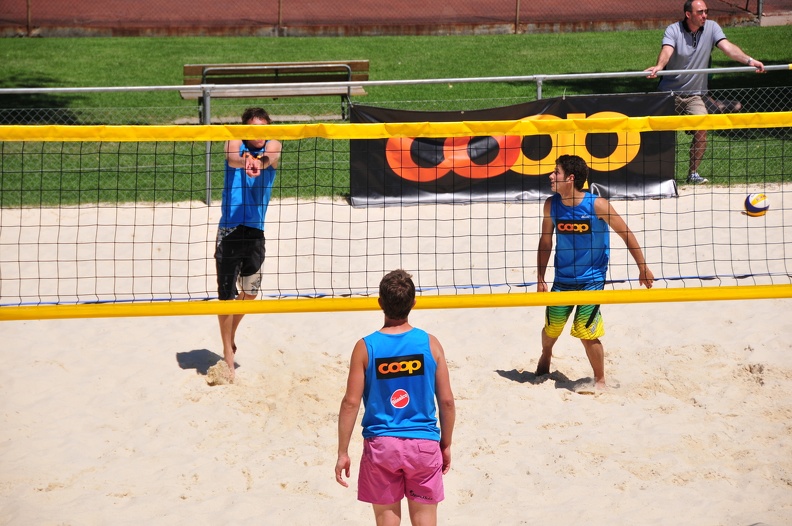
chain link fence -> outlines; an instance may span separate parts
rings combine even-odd
[[[100,92],[100,96],[123,92],[126,88],[22,88],[0,89],[0,125],[49,124],[72,125],[133,125],[200,124],[201,105],[191,101],[167,102],[160,106],[135,105],[132,97],[146,89],[139,88],[126,94],[130,106],[80,107],[80,92]],[[488,79],[487,83],[473,82],[477,79],[452,79],[456,96],[439,99],[427,99],[422,96],[426,82],[442,83],[443,79],[415,81],[414,89],[400,99],[351,97],[351,104],[368,104],[387,108],[423,111],[466,111],[511,105],[556,96],[624,94],[620,84],[607,81],[618,76],[646,76],[641,72],[621,73],[600,73],[571,75],[535,76],[539,81],[515,81],[513,77]],[[339,96],[319,96],[267,99],[212,99],[211,124],[237,124],[244,109],[253,106],[265,107],[277,123],[338,122],[343,120]],[[747,88],[712,88],[705,100],[710,113],[792,111],[792,86],[771,86]],[[502,83],[517,86],[514,96],[494,97],[481,96],[489,90],[479,88],[466,94],[465,80],[471,80],[467,87]],[[710,74],[717,73],[723,85],[733,84],[732,80],[737,79],[741,68],[711,68]],[[768,76],[787,70],[787,66],[768,66]],[[590,90],[599,76],[605,81],[596,83],[597,93]],[[151,87],[151,91],[162,91],[162,87]],[[373,84],[386,85],[388,81],[381,81]]]
[[[0,124],[122,125],[199,124],[200,106],[194,102],[182,101],[176,105],[124,107],[73,107],[66,89],[42,89],[34,93],[7,94],[8,90],[0,90]],[[493,98],[481,96],[465,97],[463,84],[455,85],[455,94],[460,94],[459,98],[435,99],[421,98],[422,84],[415,83],[414,98],[408,95],[397,100],[368,100],[364,97],[353,98],[352,104],[368,104],[386,108],[425,111],[464,111],[507,106],[544,98],[542,90],[549,96],[556,94],[560,88],[565,96],[591,95],[589,80],[564,81],[561,74],[550,80],[545,77],[541,86],[529,82],[519,83],[521,96]],[[339,122],[343,121],[339,97],[312,97],[308,98],[254,99],[217,99],[212,102],[211,123],[216,124],[237,124],[244,109],[256,105],[267,108],[276,123]],[[710,113],[743,113],[792,111],[792,86],[773,86],[757,88],[714,88],[706,99]],[[729,153],[740,140],[743,147],[758,137],[769,158],[784,159],[784,153],[776,150],[787,147],[791,127],[756,130],[720,130],[710,133],[709,146],[704,164],[707,170],[718,171],[716,159],[729,157]],[[296,150],[314,149],[318,152],[316,162],[320,164],[334,163],[341,147],[325,139],[304,139],[296,143],[307,141],[329,143],[323,146],[289,145]],[[685,132],[677,132],[677,177],[681,182],[686,176],[690,136]],[[207,150],[215,164],[222,144],[207,144]],[[729,68],[717,69],[719,79],[729,78]],[[336,186],[332,181],[318,181],[319,185]],[[207,188],[206,202],[216,198]],[[201,165],[197,163],[193,169],[202,171]],[[609,82],[600,82],[597,86],[607,86]],[[728,79],[719,84],[729,85]],[[106,88],[118,91],[124,88]],[[207,171],[217,168],[206,166]]]
[[[134,236],[127,236],[127,218],[106,228],[120,232],[116,241],[79,243],[68,240],[50,242],[37,232],[37,221],[51,221],[54,212],[75,214],[79,224],[81,211],[113,214],[123,209],[135,211],[149,227],[174,224],[174,228],[144,246],[152,258],[136,264],[150,267],[161,258],[178,271],[162,289],[151,290],[150,297],[163,298],[185,279],[192,298],[205,299],[213,288],[212,248],[219,206],[220,200],[223,188],[223,142],[214,141],[113,142],[86,139],[79,142],[55,141],[0,141],[0,206],[6,243],[3,254],[6,259],[23,250],[88,251],[87,264],[101,259],[121,266],[134,264],[110,251],[135,245]],[[318,210],[377,216],[376,225],[391,211],[360,210],[348,205],[351,194],[351,149],[348,140],[307,138],[284,141],[283,155],[273,196],[284,216],[272,218],[279,234],[272,237],[291,248],[273,251],[271,279],[315,280],[316,270],[336,256],[317,255],[309,247],[328,230],[355,232],[352,220],[336,230],[334,221],[312,215]],[[747,191],[772,191],[774,210],[786,211],[784,189],[792,176],[789,144],[792,128],[781,120],[778,128],[712,130],[700,174],[711,181],[706,194],[689,184],[678,200],[644,199],[630,215],[655,221],[695,214],[706,224],[714,224],[724,205],[710,202],[715,194],[727,194],[740,207]],[[119,107],[109,102],[105,107],[80,107],[79,88],[0,89],[0,124],[186,124],[198,124],[198,104],[179,100],[173,86],[172,105]],[[462,96],[461,86],[454,86],[454,96],[443,99],[423,96],[427,90],[416,80],[414,90],[401,90],[405,96],[389,100],[372,94],[352,102],[404,110],[455,111],[502,107],[561,95],[608,96],[604,93],[591,94],[591,81],[544,76],[543,92],[529,82],[521,82],[513,97],[487,97],[490,87],[478,90],[482,97]],[[212,105],[211,123],[238,123],[245,107],[261,104],[275,117],[275,123],[341,122],[339,97],[316,97],[312,99],[224,99]],[[748,113],[792,111],[792,86],[770,86],[758,88],[713,88],[708,99],[711,111]],[[495,273],[489,283],[519,283],[520,291],[533,277],[533,252],[526,260],[525,236],[517,235],[517,250],[496,251],[491,264],[470,267],[471,285],[482,283],[477,274],[482,268]],[[491,231],[495,233],[511,214],[509,225],[539,224],[535,214],[538,207],[527,201],[517,206],[498,202]],[[698,245],[694,248],[683,247],[685,269],[669,259],[669,282],[685,276],[711,276],[709,254],[693,263],[687,259],[703,253]],[[24,296],[30,288],[12,276],[43,267],[37,253],[11,262],[13,270],[3,274],[10,281],[1,297]],[[691,137],[681,130],[675,136],[674,181],[685,186]],[[743,275],[744,242],[739,240],[723,249],[731,252],[719,260],[736,263],[729,275]],[[337,273],[352,279],[372,280],[381,276],[379,267],[368,267],[364,273],[342,267]],[[188,214],[189,219],[148,219],[146,209]],[[786,234],[767,231],[770,248],[784,251]],[[74,230],[62,227],[60,216],[46,227],[66,239]],[[304,287],[278,281],[275,294],[288,295]],[[786,265],[787,255],[766,257],[761,266]],[[651,229],[659,236],[674,236],[681,230],[659,225]],[[437,240],[446,240],[445,220],[435,221]],[[97,288],[122,282],[111,277],[96,277]],[[326,294],[324,282],[308,286],[309,294]],[[16,100],[13,108],[2,101],[11,92],[28,99]],[[706,233],[744,231],[720,224]],[[618,91],[621,84],[605,81],[594,84]],[[379,241],[363,254],[383,254]],[[149,282],[131,273],[125,278],[132,284]],[[501,261],[507,253],[521,262],[507,265]],[[462,244],[472,246],[479,242],[463,234]],[[675,216],[657,212],[659,206],[671,207]],[[85,219],[90,233],[97,223],[90,215]],[[39,283],[56,286],[67,279],[44,280]],[[30,243],[13,230],[32,232]],[[41,292],[32,302],[50,301],[50,297]],[[508,266],[519,273],[500,276]],[[701,263],[704,270],[688,270],[688,266]],[[396,213],[419,214],[421,207]],[[655,249],[676,241],[659,240]],[[729,86],[722,79],[721,70],[716,85]],[[471,207],[457,207],[464,213],[474,213]],[[721,250],[720,244],[712,242],[711,251]],[[117,301],[127,299],[112,289]],[[75,255],[68,265],[84,260]],[[782,221],[785,212],[770,217]],[[60,265],[55,254],[50,265]],[[125,88],[91,88],[117,91]],[[180,246],[194,252],[182,254]],[[184,236],[176,243],[170,236]],[[618,206],[631,206],[628,199]],[[764,78],[772,81],[772,70]],[[667,205],[655,201],[677,201]],[[345,250],[347,239],[338,246]]]
[[[317,2],[310,0],[239,0],[232,6],[213,0],[171,0],[166,4],[152,0],[102,0],[73,2],[68,0],[0,0],[0,36],[88,36],[219,35],[298,36],[497,34],[536,32],[583,31],[623,29],[657,29],[681,17],[683,1],[677,0],[645,0],[627,5],[621,0],[446,0],[439,5],[420,0],[402,0],[398,2],[374,2],[363,0],[344,0],[337,2]],[[762,12],[762,0],[711,0],[708,4],[711,13],[723,26],[756,23]]]

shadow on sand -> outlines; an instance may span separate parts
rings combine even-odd
[[[197,374],[206,376],[210,367],[211,367],[224,358],[213,352],[206,349],[197,349],[186,352],[180,352],[176,353],[176,358],[180,368],[185,370],[190,369],[195,369]]]
[[[578,394],[586,394],[593,393],[593,389],[594,381],[592,377],[587,377],[575,380],[571,380],[562,373],[558,371],[554,371],[547,375],[537,376],[534,372],[520,371],[516,369],[511,370],[496,370],[495,372],[502,377],[515,382],[522,383],[529,383],[533,385],[538,385],[550,381],[554,381],[556,389],[565,389]]]

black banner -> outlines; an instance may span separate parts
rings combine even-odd
[[[549,174],[553,171],[557,157],[563,154],[580,155],[590,165],[590,192],[611,199],[637,199],[675,197],[677,193],[674,177],[676,132],[604,133],[452,138],[403,138],[350,140],[350,185],[352,205],[357,207],[433,203],[469,203],[474,202],[539,200],[550,195]],[[399,110],[353,105],[351,109],[351,123],[494,121],[523,119],[527,117],[553,119],[662,115],[674,115],[674,97],[667,92],[636,95],[607,95],[567,97],[542,100],[506,107],[472,111],[432,112]]]

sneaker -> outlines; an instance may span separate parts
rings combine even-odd
[[[700,184],[707,183],[708,179],[705,178],[694,172],[688,176],[687,181],[690,184]]]

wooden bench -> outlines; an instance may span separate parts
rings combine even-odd
[[[320,83],[351,83],[368,80],[369,60],[340,61],[217,64],[184,64],[184,86],[210,85],[206,92],[199,90],[187,90],[179,91],[183,99],[197,99],[202,106],[206,106],[203,100],[205,92],[209,98],[268,98],[322,96],[340,96],[342,104],[342,117],[346,115],[346,108],[352,96],[367,95],[362,85],[349,84],[339,85],[320,85]],[[282,86],[296,83],[314,83],[306,86]]]

